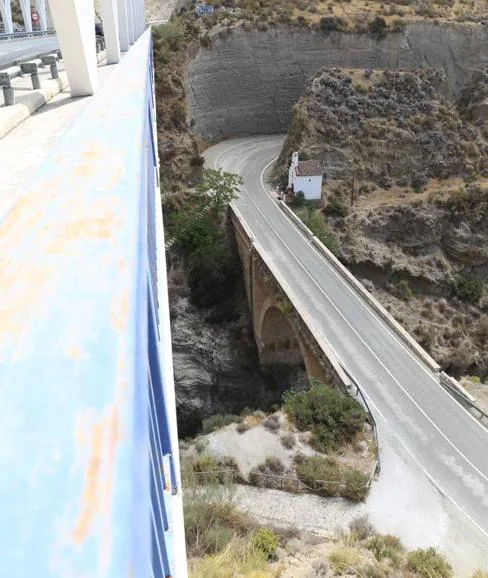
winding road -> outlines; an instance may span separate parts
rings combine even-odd
[[[469,544],[478,555],[478,561],[488,568],[488,431],[449,395],[438,383],[438,378],[411,353],[378,316],[347,284],[280,210],[265,184],[266,172],[281,150],[284,137],[257,137],[224,142],[209,149],[206,154],[207,165],[238,173],[244,178],[244,184],[236,205],[256,239],[278,269],[313,321],[316,331],[321,332],[336,351],[343,364],[362,388],[378,421],[381,445],[392,459],[386,460],[386,467],[398,468],[396,460],[400,459],[409,476],[414,472],[415,483],[408,491],[416,495],[421,487],[428,487],[428,494],[416,500],[419,512],[411,511],[411,522],[418,527],[409,529],[422,533],[421,524],[431,523],[419,504],[426,504],[426,511],[437,500],[447,512],[448,521],[438,522],[452,526],[442,530],[451,537],[461,534],[466,542],[461,551],[469,552]]]

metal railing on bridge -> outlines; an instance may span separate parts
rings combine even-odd
[[[0,32],[0,41],[5,40],[11,40],[27,38],[33,38],[37,37],[50,36],[55,34],[55,30],[48,30],[44,31],[38,31],[26,32],[28,31],[16,32],[10,33]]]
[[[162,216],[159,190],[151,36],[150,29],[143,34],[51,150],[50,155],[2,221],[0,229],[1,273],[0,307],[4,323],[0,331],[0,386],[2,390],[2,435],[11,448],[0,455],[1,470],[9,473],[1,483],[3,552],[2,567],[10,577],[81,575],[187,577],[181,502],[181,492]]]

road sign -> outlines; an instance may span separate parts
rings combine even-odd
[[[39,20],[39,16],[38,12],[34,12],[36,11],[32,12],[32,21],[34,22],[38,22]]]

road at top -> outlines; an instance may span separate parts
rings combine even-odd
[[[220,143],[206,152],[207,165],[238,173],[244,178],[244,185],[236,204],[256,240],[279,271],[319,332],[328,340],[348,370],[361,386],[366,395],[378,422],[383,461],[385,471],[369,499],[381,509],[381,503],[390,505],[393,512],[375,516],[385,531],[395,529],[412,545],[432,543],[452,553],[458,550],[465,557],[463,569],[483,565],[488,571],[488,432],[438,384],[437,377],[414,357],[370,307],[362,301],[350,287],[291,223],[265,188],[264,172],[281,151],[283,137],[256,137]],[[402,500],[410,511],[399,516],[402,528],[394,521],[396,503]]]
[[[58,41],[55,35],[49,35],[51,36],[27,38],[12,40],[4,40],[0,41],[0,69],[7,67],[13,64],[17,61],[22,61],[34,58],[40,54],[48,53],[59,48]]]

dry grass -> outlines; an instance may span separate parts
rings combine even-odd
[[[348,574],[352,573],[357,574],[358,569],[362,567],[368,560],[361,552],[359,549],[348,546],[341,546],[332,551],[329,556],[329,561],[334,574],[337,575]]]
[[[248,539],[242,538],[235,538],[220,552],[213,555],[195,559],[190,559],[189,564],[189,574],[190,578],[233,578],[237,576],[242,576],[248,578],[274,578],[278,576],[276,572],[269,569],[265,555],[254,547]]]

